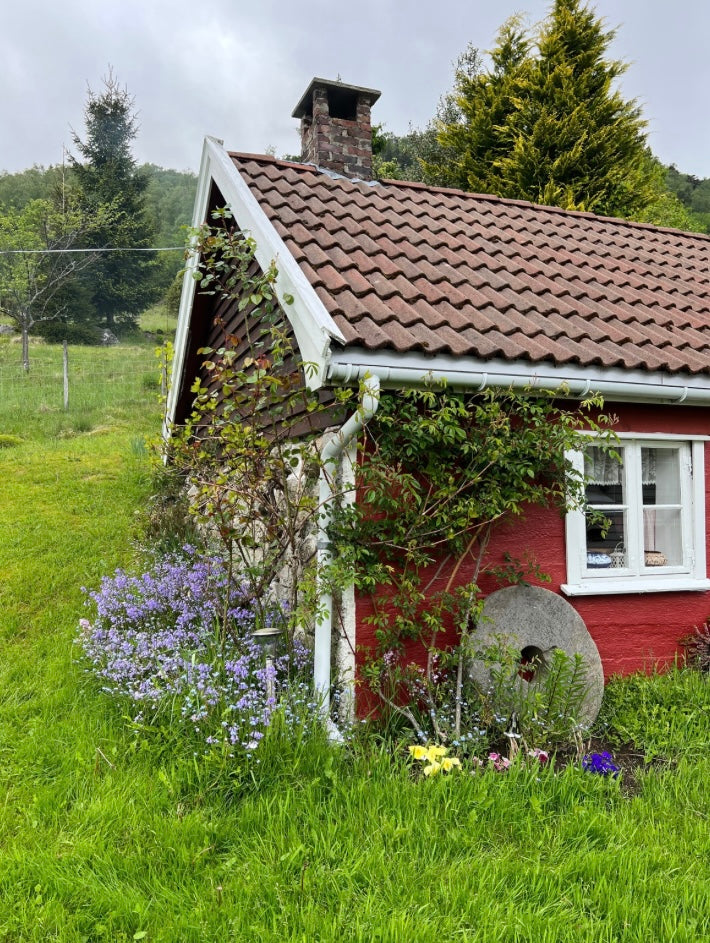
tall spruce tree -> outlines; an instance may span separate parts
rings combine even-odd
[[[439,124],[440,139],[456,157],[441,168],[429,167],[430,175],[438,171],[456,185],[472,190],[631,218],[641,213],[655,193],[646,155],[645,123],[636,102],[624,100],[614,84],[627,66],[606,56],[614,35],[582,0],[555,0],[536,38],[537,50],[516,19],[505,23],[492,54],[493,69],[468,81],[456,74],[455,95],[463,120]]]
[[[138,130],[133,98],[109,69],[102,92],[96,95],[90,88],[85,109],[86,136],[84,140],[74,133],[74,142],[81,159],[71,158],[80,189],[82,206],[86,212],[95,213],[99,207],[110,207],[112,223],[96,235],[99,245],[108,248],[146,249],[153,245],[154,227],[146,211],[146,195],[149,179],[137,166],[130,150]],[[98,320],[112,330],[118,324],[135,324],[137,317],[156,295],[154,254],[147,252],[106,252],[91,272],[91,297]]]

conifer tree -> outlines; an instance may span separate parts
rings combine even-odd
[[[110,208],[113,223],[95,236],[102,247],[144,249],[153,245],[154,227],[146,212],[146,191],[149,180],[147,175],[139,170],[131,152],[131,146],[137,134],[137,124],[133,98],[125,87],[121,87],[110,70],[101,93],[95,94],[90,89],[85,110],[86,135],[84,141],[75,133],[74,142],[81,159],[72,158],[72,163],[81,193],[81,203],[86,212],[95,213],[98,207]],[[154,277],[155,263],[153,254],[146,252],[110,252],[104,254],[91,272],[91,296],[98,319],[112,330],[116,324],[133,324],[145,306],[154,299],[156,290]]]
[[[501,160],[500,169],[505,195],[526,197],[540,202],[615,216],[631,217],[640,212],[653,196],[646,157],[645,123],[636,102],[624,100],[614,84],[627,67],[622,63],[605,57],[614,35],[580,0],[555,0],[550,16],[543,25],[538,41],[538,55],[534,58],[517,105],[509,120],[513,149]]]
[[[482,193],[501,193],[504,185],[500,175],[500,163],[510,150],[511,135],[508,126],[522,90],[524,78],[530,67],[529,52],[530,44],[521,25],[521,19],[515,15],[506,21],[499,32],[495,48],[491,51],[492,69],[486,72],[481,69],[481,60],[477,52],[470,44],[456,65],[454,91],[444,98],[438,117],[440,152],[424,162],[425,177],[430,182]]]
[[[468,189],[604,214],[632,217],[642,212],[654,193],[646,156],[645,123],[635,101],[625,101],[614,85],[626,66],[606,56],[613,35],[581,0],[555,0],[550,13],[539,31],[536,51],[517,19],[505,23],[492,54],[493,69],[466,82],[457,72],[455,97],[464,120],[440,124],[440,138],[456,156],[439,170],[455,185]]]

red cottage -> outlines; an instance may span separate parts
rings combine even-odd
[[[379,92],[315,78],[293,113],[302,122],[303,162],[229,152],[215,139],[205,140],[194,221],[198,226],[214,207],[229,204],[239,227],[254,236],[260,266],[277,261],[279,297],[294,296],[286,309],[303,360],[318,366],[308,385],[324,390],[368,379],[363,412],[376,411],[378,389],[416,386],[436,377],[468,392],[494,387],[565,389],[571,399],[599,391],[617,417],[624,465],[606,462],[592,447],[587,454],[588,499],[613,522],[606,536],[587,528],[580,512],[562,521],[551,512],[535,511],[509,531],[500,531],[490,551],[494,559],[508,548],[529,548],[552,578],[552,589],[568,599],[583,619],[600,652],[606,676],[672,660],[679,637],[710,614],[707,568],[710,412],[710,237],[408,182],[371,180],[370,109]],[[191,382],[201,366],[196,350],[210,341],[215,302],[197,294],[188,272],[182,299],[167,420],[178,424],[189,412]],[[330,686],[331,638],[336,642],[339,668],[346,678],[355,676],[355,647],[368,643],[364,601],[350,594],[336,620],[331,609],[316,628],[315,681],[324,693]],[[351,456],[361,417],[353,416],[324,447],[336,458]]]

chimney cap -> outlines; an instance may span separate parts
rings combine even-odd
[[[292,117],[299,118],[312,114],[312,93],[316,87],[324,88],[331,91],[330,99],[347,98],[353,98],[361,95],[369,97],[369,104],[372,105],[377,101],[381,94],[379,90],[348,84],[338,81],[314,77],[292,113]]]

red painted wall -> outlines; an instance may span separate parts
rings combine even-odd
[[[710,592],[675,592],[671,593],[629,594],[571,597],[569,601],[581,615],[600,652],[606,677],[666,665],[673,660],[678,650],[677,640],[710,614]],[[564,521],[557,512],[532,507],[525,517],[502,526],[492,538],[487,563],[500,566],[506,551],[519,558],[528,548],[534,555],[542,570],[551,577],[551,583],[541,584],[557,592],[566,580],[565,539]],[[604,411],[618,416],[616,432],[651,433],[668,433],[681,437],[685,435],[710,435],[710,410],[693,407],[640,406],[625,404],[607,404]],[[372,610],[371,599],[358,595],[356,599],[357,645],[365,649],[372,647],[374,641],[371,627],[364,621]],[[705,498],[706,520],[710,519],[710,443],[705,444]],[[499,587],[489,578],[482,578],[481,584],[486,593]],[[707,559],[710,560],[710,521],[706,528]],[[423,660],[423,653],[412,650],[411,655],[418,661]],[[436,588],[441,588],[446,582],[447,574],[443,573]],[[461,573],[461,582],[466,582],[471,574]],[[364,656],[361,650],[358,656],[361,663]]]

